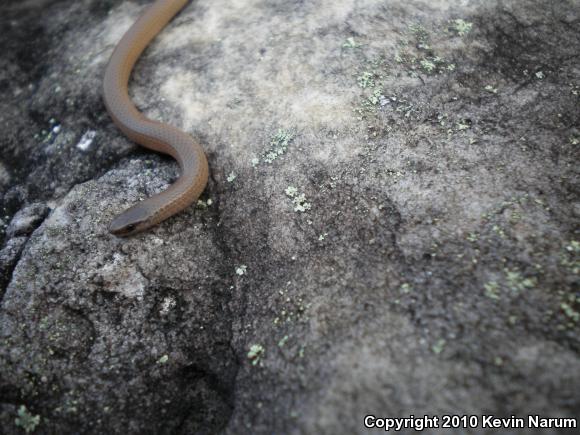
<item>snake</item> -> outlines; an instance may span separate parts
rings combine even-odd
[[[107,112],[115,124],[127,138],[148,149],[169,155],[177,161],[180,169],[180,174],[176,181],[165,190],[131,206],[113,219],[109,226],[109,232],[117,236],[129,236],[148,229],[183,210],[197,200],[206,187],[209,171],[207,159],[202,146],[188,134],[170,125],[149,119],[138,110],[129,97],[128,86],[133,67],[147,46],[183,7],[187,4],[189,0],[156,0],[149,6],[122,37],[114,49],[105,71],[103,83],[103,98]]]

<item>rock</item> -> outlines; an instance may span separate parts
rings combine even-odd
[[[349,0],[327,2],[202,0],[190,3],[148,49],[134,71],[130,95],[147,116],[168,122],[198,137],[208,154],[212,177],[200,202],[143,234],[120,240],[106,231],[112,218],[131,204],[166,188],[177,176],[175,161],[133,146],[112,124],[101,102],[100,87],[105,64],[116,42],[149,2],[84,0],[75,2],[7,1],[0,6],[0,94],[0,187],[4,244],[0,253],[0,426],[7,435],[23,433],[14,421],[23,408],[38,433],[265,434],[371,433],[363,425],[364,416],[391,417],[454,414],[576,417],[580,408],[580,315],[577,166],[580,88],[578,65],[580,8],[575,1],[561,1],[556,9],[549,0],[448,2]]]
[[[0,295],[3,295],[7,285],[10,281],[13,270],[18,261],[26,243],[27,239],[26,237],[16,237],[9,240],[0,251],[0,284],[2,285]]]
[[[50,209],[45,204],[39,203],[35,203],[25,207],[15,214],[6,231],[7,237],[11,238],[17,236],[26,236],[31,234],[33,230],[37,228],[47,215]]]

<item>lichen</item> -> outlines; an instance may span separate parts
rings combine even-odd
[[[251,361],[252,365],[256,365],[260,362],[263,357],[265,350],[263,346],[259,344],[253,344],[250,348],[247,354],[247,358]]]
[[[479,237],[480,236],[476,233],[472,232],[468,234],[466,238],[468,242],[474,243],[478,241]]]
[[[564,313],[571,321],[576,323],[580,322],[580,312],[576,311],[570,304],[566,302],[561,302],[560,307]]]
[[[412,286],[408,283],[403,283],[400,287],[399,289],[401,293],[406,294],[411,292],[412,290]]]
[[[420,64],[424,71],[428,73],[430,73],[434,71],[436,67],[435,63],[427,59],[424,59],[420,61]]]
[[[353,37],[350,37],[346,39],[346,40],[342,45],[343,48],[352,49],[354,49],[360,47],[361,45],[357,43]]]
[[[305,352],[305,347],[303,344],[299,349],[297,354],[298,358],[304,358]]]
[[[370,72],[366,71],[365,71],[357,77],[357,82],[360,87],[364,89],[369,88],[371,88],[375,86],[374,74]]]
[[[288,186],[285,190],[285,192],[287,196],[294,197],[297,193],[298,191],[296,187],[292,186]]]
[[[580,242],[572,240],[565,246],[560,256],[560,264],[567,269],[573,274],[577,275],[580,274]]]
[[[485,284],[484,283],[485,294],[488,298],[497,300],[500,299],[499,290],[499,286],[497,282],[493,281],[490,281]]]
[[[427,50],[431,49],[429,42],[429,35],[426,29],[422,25],[418,23],[414,23],[409,26],[410,33],[414,35],[416,39],[418,48],[421,49]]]
[[[278,129],[277,133],[272,136],[270,143],[270,149],[263,154],[256,164],[256,159],[252,160],[252,165],[256,166],[260,161],[266,163],[272,163],[281,156],[286,153],[287,149],[289,145],[295,137],[294,133],[290,130],[282,129]]]
[[[516,269],[505,268],[506,279],[506,283],[508,287],[514,292],[518,292],[522,291],[526,289],[533,288],[536,284],[536,279],[532,277],[533,278],[524,277],[520,271]]]
[[[34,415],[28,411],[25,405],[21,405],[17,412],[17,416],[15,420],[16,426],[20,427],[27,433],[33,432],[40,423],[40,419],[41,419],[40,415]]]
[[[305,212],[311,209],[311,204],[307,200],[304,193],[298,193],[298,189],[293,186],[288,186],[285,190],[286,195],[291,198],[294,205],[294,212]]]
[[[457,123],[457,129],[460,131],[466,130],[470,128],[470,125],[464,120],[462,120]]]
[[[210,198],[206,199],[205,201],[201,199],[197,201],[196,206],[199,209],[206,209],[212,205],[213,204],[213,200]]]
[[[446,344],[446,340],[442,338],[435,342],[432,347],[432,352],[436,354],[440,354],[443,351]]]
[[[281,339],[280,339],[278,343],[278,347],[284,347],[287,342],[290,336],[286,335]]]
[[[472,29],[473,27],[473,23],[468,22],[462,19],[456,19],[452,21],[450,25],[450,29],[460,36],[464,36],[468,34]]]

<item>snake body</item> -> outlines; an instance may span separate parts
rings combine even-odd
[[[109,227],[110,232],[119,236],[127,236],[147,229],[184,209],[197,199],[206,186],[208,177],[208,163],[202,147],[188,134],[170,125],[151,120],[140,113],[130,99],[128,92],[128,84],[132,69],[140,56],[149,43],[186,4],[189,0],[156,0],[131,27],[122,38],[114,50],[106,69],[103,85],[103,94],[105,105],[110,116],[119,129],[131,140],[149,149],[171,155],[180,165],[180,177],[167,190],[141,201],[114,218]]]

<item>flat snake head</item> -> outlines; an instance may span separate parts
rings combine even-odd
[[[130,208],[113,219],[109,227],[109,232],[117,236],[123,237],[132,235],[142,231],[150,227],[149,219],[149,214],[146,208],[145,208],[139,204]]]

